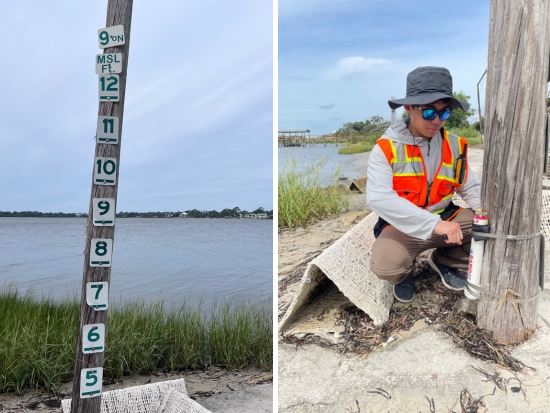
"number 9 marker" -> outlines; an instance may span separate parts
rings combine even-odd
[[[93,226],[114,226],[115,220],[115,199],[111,198],[93,198]]]

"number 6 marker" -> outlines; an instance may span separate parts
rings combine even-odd
[[[90,257],[90,267],[111,267],[112,245],[112,239],[102,239],[94,238],[91,240]]]
[[[99,323],[101,324],[91,324],[83,326],[83,354],[88,354],[93,353],[104,352],[105,346],[105,324]]]
[[[80,390],[80,398],[86,398],[96,397],[101,394],[103,369],[102,367],[97,367],[93,368],[81,369]]]

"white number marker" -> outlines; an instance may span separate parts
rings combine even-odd
[[[93,198],[93,222],[94,226],[114,226],[115,220],[115,199],[111,198]]]
[[[83,353],[86,354],[104,352],[105,348],[105,325],[101,323],[99,324],[89,324],[83,326]]]
[[[99,48],[103,49],[106,48],[124,44],[125,42],[124,29],[123,25],[119,25],[100,29],[98,31],[98,38]]]
[[[101,394],[103,369],[102,367],[97,367],[93,368],[81,369],[80,388],[80,398],[86,398],[96,397]]]
[[[111,158],[95,157],[94,178],[94,183],[98,185],[115,185],[116,181],[116,158]]]
[[[97,124],[96,133],[97,141],[100,143],[113,144],[117,144],[119,139],[119,117],[114,117],[98,116],[98,120]]]
[[[110,102],[118,102],[120,97],[120,82],[119,75],[115,74],[108,75],[98,75],[98,95],[99,101]]]
[[[90,257],[90,267],[111,267],[112,245],[112,239],[102,239],[94,238],[91,240]]]
[[[86,286],[86,298],[87,304],[97,311],[100,311],[108,309],[108,282],[89,282]]]

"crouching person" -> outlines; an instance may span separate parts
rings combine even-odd
[[[393,110],[403,105],[410,118],[394,122],[377,142],[369,158],[368,165],[367,204],[380,218],[374,229],[376,240],[372,248],[371,269],[377,277],[393,284],[393,294],[399,302],[411,302],[414,296],[413,262],[421,252],[435,248],[428,259],[428,263],[439,275],[444,285],[451,290],[463,290],[467,279],[456,269],[467,269],[470,249],[471,229],[474,214],[472,210],[458,207],[450,201],[456,191],[472,209],[480,207],[480,182],[473,173],[467,162],[467,140],[446,131],[444,125],[454,109],[468,111],[469,104],[452,97],[452,77],[447,69],[438,67],[419,67],[408,74],[406,98],[388,101]]]

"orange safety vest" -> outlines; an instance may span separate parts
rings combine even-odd
[[[399,196],[408,200],[414,204],[433,213],[439,214],[448,206],[455,189],[460,186],[456,175],[457,160],[462,153],[465,144],[467,144],[467,139],[459,137],[442,129],[443,140],[441,161],[432,183],[428,184],[424,162],[420,148],[414,145],[401,143],[382,138],[377,141],[393,171],[393,189]],[[466,164],[466,172],[462,186],[467,180],[467,173],[468,169]]]

